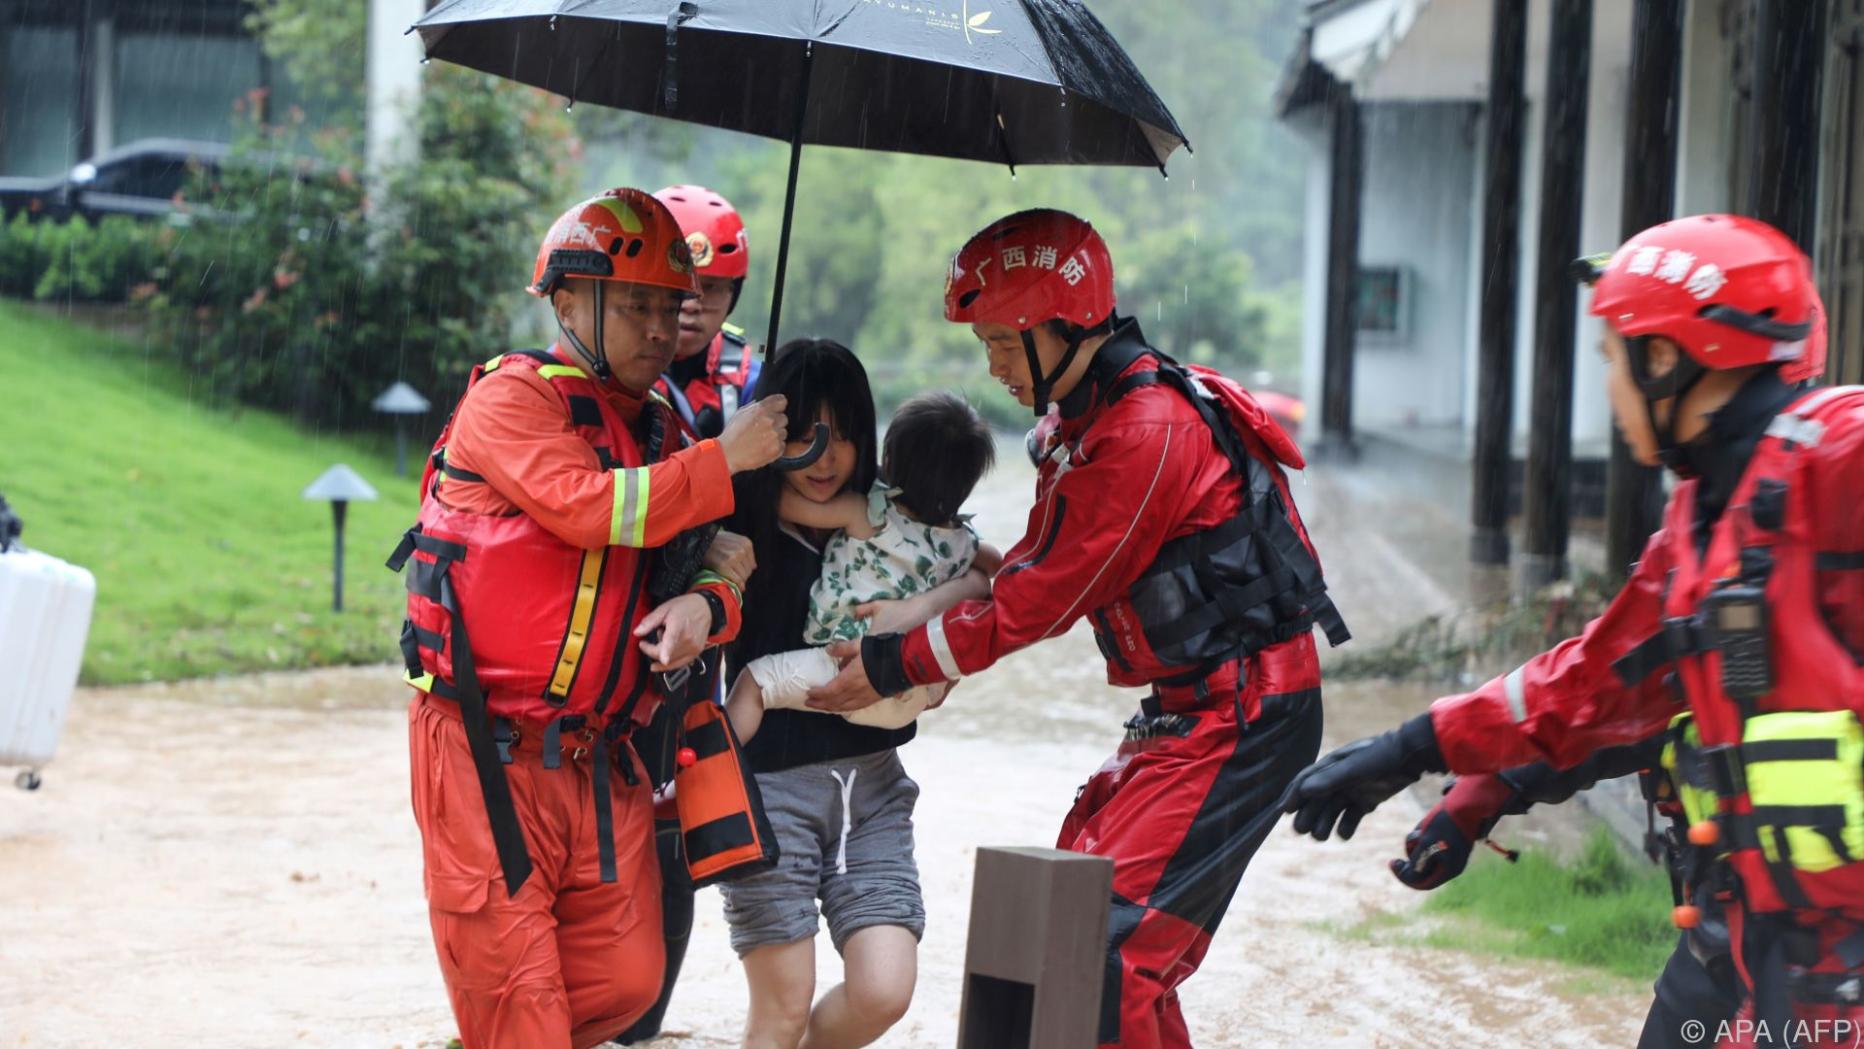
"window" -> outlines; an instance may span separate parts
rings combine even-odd
[[[1384,266],[1362,266],[1358,270],[1356,289],[1356,309],[1357,341],[1368,345],[1392,345],[1405,342],[1407,334],[1406,323],[1410,293],[1410,280],[1404,267],[1392,265]]]

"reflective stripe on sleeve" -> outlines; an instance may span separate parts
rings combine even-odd
[[[1512,719],[1518,724],[1524,722],[1528,716],[1525,701],[1523,667],[1518,667],[1503,678],[1504,691]]]
[[[962,676],[945,632],[944,615],[942,614],[933,618],[926,623],[927,638],[929,646],[942,674],[949,680],[956,680]]]
[[[644,533],[649,500],[649,471],[647,467],[611,470],[614,481],[614,498],[609,539],[609,545],[624,545],[637,548],[644,546]]]

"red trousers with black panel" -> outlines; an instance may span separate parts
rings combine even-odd
[[[1101,1004],[1099,1043],[1129,1049],[1178,1049],[1191,1045],[1176,990],[1198,968],[1249,862],[1279,818],[1281,796],[1296,774],[1318,756],[1323,721],[1317,673],[1313,682],[1276,682],[1267,687],[1298,686],[1265,694],[1260,674],[1247,687],[1215,693],[1196,706],[1149,696],[1118,751],[1083,787],[1061,830],[1057,847],[1111,858],[1115,864],[1108,950]]]

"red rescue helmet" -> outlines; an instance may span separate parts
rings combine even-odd
[[[1024,332],[1052,319],[1072,325],[1091,328],[1107,320],[1115,306],[1112,259],[1104,241],[1087,221],[1057,209],[1032,209],[1001,218],[974,235],[952,259],[945,296],[947,320],[960,323],[1002,323]]]
[[[695,296],[699,291],[691,254],[681,227],[666,206],[643,190],[617,187],[569,208],[549,229],[539,249],[529,292],[540,297],[549,297],[566,277],[580,277],[601,281],[635,283],[674,289]]]
[[[1698,215],[1658,224],[1634,236],[1589,274],[1595,285],[1590,310],[1630,340],[1659,335],[1672,341],[1703,369],[1727,369],[1779,362],[1781,379],[1791,385],[1823,374],[1826,355],[1825,315],[1807,257],[1787,235],[1762,221],[1735,215]]]
[[[695,185],[674,185],[662,189],[654,194],[672,213],[685,235],[695,269],[700,276],[742,279],[747,276],[749,259],[748,238],[741,216],[726,198],[707,188]]]

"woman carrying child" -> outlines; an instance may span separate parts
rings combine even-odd
[[[886,728],[799,710],[770,709],[745,747],[782,857],[774,870],[721,885],[733,947],[743,960],[750,992],[746,1049],[835,1049],[869,1045],[905,1014],[916,982],[917,943],[924,929],[924,910],[913,853],[912,813],[918,792],[895,751],[916,734],[912,720]],[[804,451],[815,422],[826,423],[833,435],[823,456],[804,470],[750,472],[735,480],[737,511],[729,528],[751,539],[759,568],[746,587],[743,627],[728,659],[733,668],[803,647],[832,532],[819,523],[853,521],[826,506],[867,506],[878,472],[873,401],[864,369],[849,349],[827,340],[797,340],[784,346],[759,377],[757,396],[787,395],[789,419],[805,437],[788,448],[789,455]],[[898,629],[989,591],[983,571],[961,569],[942,586],[886,608],[882,627]],[[826,917],[832,941],[844,961],[845,981],[815,1001],[815,946],[820,916]],[[895,495],[885,516],[889,527],[955,525],[955,503],[918,506]],[[957,549],[934,560],[956,562]]]
[[[752,739],[766,709],[806,710],[807,690],[833,681],[840,667],[823,646],[858,639],[868,631],[868,620],[859,614],[874,602],[912,599],[966,575],[974,566],[988,575],[1001,563],[1000,554],[982,546],[959,509],[994,458],[994,442],[987,424],[962,397],[945,391],[917,395],[900,406],[887,428],[881,467],[885,482],[863,497],[849,490],[821,503],[788,488],[780,494],[777,517],[790,526],[836,532],[824,547],[821,572],[810,592],[808,628],[802,640],[811,647],[751,659],[734,685],[727,708],[739,739]],[[915,688],[843,716],[855,724],[891,729],[904,727],[944,698],[946,685]]]

